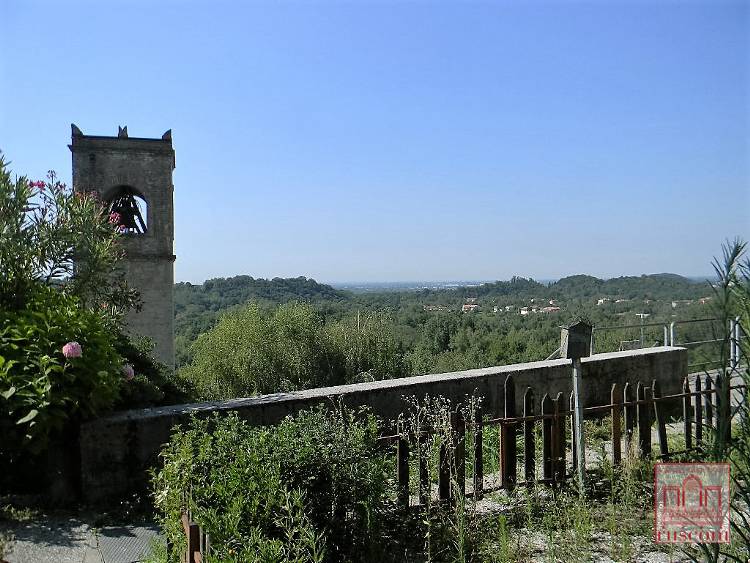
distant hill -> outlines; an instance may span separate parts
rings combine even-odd
[[[704,281],[700,282],[679,275],[667,273],[660,273],[637,276],[628,276],[604,280],[589,275],[576,275],[563,278],[550,286],[550,291],[558,298],[583,299],[588,298],[603,297],[629,299],[691,299],[710,294],[711,289],[709,284]]]
[[[269,301],[279,303],[295,299],[308,300],[329,300],[346,299],[349,293],[335,289],[328,285],[318,283],[314,280],[302,276],[294,278],[274,278],[270,280],[261,278],[255,278],[245,275],[226,278],[216,278],[208,280],[200,285],[194,285],[186,282],[175,284],[175,303],[176,311],[182,304],[193,303],[199,303],[205,305],[207,309],[217,310],[245,302],[252,299]]]

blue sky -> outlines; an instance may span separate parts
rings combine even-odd
[[[323,281],[445,279],[506,279],[513,275],[553,278],[576,273],[611,276],[670,271],[690,275],[705,274],[726,237],[750,237],[750,16],[747,2],[396,2],[284,2],[45,2],[3,0],[0,21],[0,145],[16,172],[39,178],[51,167],[70,181],[70,122],[88,134],[115,135],[118,125],[127,125],[131,136],[158,137],[171,127],[175,145],[176,279],[198,282],[211,277],[245,274],[261,277],[307,275]]]

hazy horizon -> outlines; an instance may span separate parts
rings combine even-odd
[[[464,286],[471,284],[477,284],[492,283],[500,281],[509,281],[513,276],[506,278],[473,279],[469,278],[441,279],[367,280],[326,280],[300,274],[300,276],[255,276],[246,272],[246,274],[218,275],[198,281],[181,279],[174,283],[189,283],[193,285],[202,285],[206,281],[219,278],[231,278],[241,276],[249,276],[255,279],[264,279],[305,277],[314,281],[337,288],[342,288],[354,286],[384,286],[389,285],[396,286],[440,284],[444,285],[453,284]],[[715,274],[697,275],[688,275],[671,272],[651,272],[653,273],[625,274],[618,276],[592,276],[605,280],[621,277],[634,277],[669,274],[678,275],[693,281],[707,281],[715,277]],[[577,275],[593,275],[591,274],[580,273],[557,277],[539,278],[517,274],[516,277],[530,279],[544,284],[557,282],[561,279]]]

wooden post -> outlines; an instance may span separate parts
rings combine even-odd
[[[196,555],[200,555],[200,530],[199,526],[195,522],[191,522],[189,529],[188,560],[192,563],[196,562]]]
[[[686,377],[683,383],[683,392],[685,395],[682,401],[683,419],[685,442],[685,449],[689,451],[692,447],[691,401],[690,388],[688,378]]]
[[[669,455],[666,426],[666,422],[664,414],[664,407],[659,399],[661,395],[659,382],[656,380],[652,380],[652,395],[654,407],[655,418],[657,426],[657,434],[659,442],[660,456],[662,460],[667,460]]]
[[[483,412],[481,403],[476,405],[474,413],[474,472],[473,476],[474,496],[474,500],[481,500],[483,496]]]
[[[639,381],[636,387],[637,401],[638,399],[637,412],[639,439],[638,444],[640,456],[649,457],[651,453],[651,433],[650,406],[648,403],[642,403],[639,401],[645,401],[650,397],[649,389]]]
[[[502,423],[501,428],[501,483],[503,488],[511,489],[516,485],[517,463],[517,456],[516,439],[517,427],[515,423]],[[515,400],[515,383],[512,375],[507,375],[504,386],[504,401],[505,413],[504,415],[506,419],[516,417]]]
[[[438,495],[440,501],[445,501],[451,499],[450,482],[451,473],[450,468],[451,462],[449,458],[450,456],[449,446],[447,443],[448,437],[443,435],[444,436],[440,436],[439,459],[438,476]]]
[[[405,508],[409,507],[409,443],[407,437],[405,436],[406,430],[403,422],[399,422],[398,427],[399,437],[397,443],[397,464],[398,492],[397,496],[399,505]]]
[[[195,560],[195,554],[200,552],[200,530],[198,525],[193,522],[190,513],[182,513],[181,520],[183,529],[186,535],[187,545],[186,561],[189,563],[193,563]]]
[[[635,415],[636,410],[633,404],[632,406],[633,397],[632,388],[630,383],[626,382],[623,391],[623,399],[624,405],[623,410],[624,416],[625,438],[625,450],[626,456],[630,455],[633,447],[633,439],[635,423]]]
[[[527,483],[530,483],[535,480],[535,459],[536,453],[535,449],[534,420],[526,420],[524,423],[524,476]],[[533,404],[534,394],[531,387],[527,387],[524,397],[523,417],[530,417],[534,415],[534,408]]]
[[[455,472],[454,476],[458,492],[463,497],[465,497],[465,420],[459,408],[456,411],[451,413],[451,426],[453,433],[453,441],[452,468]]]
[[[705,399],[705,424],[708,430],[714,428],[714,412],[715,396],[713,386],[713,382],[710,376],[707,373],[705,383],[705,392],[706,390]]]
[[[716,425],[718,437],[725,446],[731,441],[731,373],[727,378],[721,372],[717,376],[716,387],[717,409],[717,420]]]
[[[563,398],[564,396],[562,392],[559,392],[556,398],[556,411],[558,414],[558,441],[557,439],[558,448],[556,462],[556,468],[557,474],[556,479],[561,482],[565,480],[566,472],[566,421],[567,417],[563,414],[566,410],[566,406]]]
[[[552,418],[544,418],[542,422],[543,450],[543,479],[551,482],[553,473],[552,468]],[[552,402],[547,393],[542,397],[541,408],[541,414],[548,415],[553,413],[553,409]]]
[[[702,445],[703,421],[703,408],[702,379],[700,374],[697,374],[695,381],[695,400],[694,404],[695,424],[695,430],[696,446],[701,447]]]
[[[428,502],[428,497],[431,493],[430,488],[428,464],[427,447],[428,436],[421,433],[421,431],[418,439],[419,443],[419,495],[420,505],[425,506]]]
[[[552,477],[555,484],[558,480],[559,470],[560,435],[559,426],[561,421],[558,396],[552,402],[553,415],[551,433],[551,461]]]
[[[611,414],[612,418],[611,436],[612,442],[612,462],[614,466],[620,465],[621,461],[621,407],[622,395],[620,394],[618,384],[612,383],[610,398],[612,406]]]

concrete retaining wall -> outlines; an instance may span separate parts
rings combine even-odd
[[[559,392],[569,394],[571,390],[571,360],[560,359],[343,386],[332,387],[207,403],[200,403],[122,412],[86,423],[81,429],[80,441],[82,474],[81,483],[84,499],[94,503],[117,497],[142,488],[146,482],[146,469],[157,464],[159,449],[168,441],[174,425],[187,420],[191,414],[202,415],[218,412],[234,411],[253,424],[272,424],[302,409],[318,404],[340,401],[351,407],[367,405],[379,416],[390,421],[406,408],[404,397],[444,396],[458,402],[473,394],[483,395],[486,411],[500,415],[503,398],[502,386],[507,376],[512,374],[516,380],[518,409],[526,386],[532,387],[538,402],[546,392],[553,397]],[[596,355],[582,360],[583,397],[585,407],[609,403],[611,384],[659,381],[663,394],[680,393],[683,378],[687,375],[687,350],[675,347],[659,347],[647,349]]]

